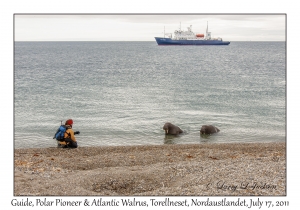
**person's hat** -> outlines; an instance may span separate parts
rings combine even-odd
[[[73,120],[72,119],[68,119],[65,124],[68,125],[73,125]]]

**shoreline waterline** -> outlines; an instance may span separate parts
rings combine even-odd
[[[79,149],[82,148],[86,150],[94,148],[96,149],[100,149],[119,148],[149,148],[149,149],[162,147],[162,148],[170,146],[171,147],[176,147],[181,148],[179,147],[186,148],[201,147],[205,147],[212,148],[210,147],[229,146],[247,146],[256,145],[256,146],[263,145],[271,145],[275,144],[282,145],[286,146],[287,142],[285,141],[268,141],[266,142],[228,142],[230,143],[222,142],[203,142],[198,144],[192,143],[182,144],[184,143],[176,144],[147,144],[127,145],[111,145],[91,146],[80,146],[80,145],[75,149]],[[15,152],[19,150],[29,150],[27,151],[34,150],[39,150],[56,149],[54,148],[61,149],[74,149],[72,148],[59,148],[54,146],[52,147],[42,147],[22,148],[14,148]]]

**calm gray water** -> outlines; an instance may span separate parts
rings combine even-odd
[[[56,147],[56,141],[52,139],[55,132],[61,122],[71,117],[74,121],[74,130],[78,130],[82,133],[76,136],[80,146],[174,144],[218,142],[259,142],[286,141],[286,61],[285,42],[233,42],[228,46],[159,46],[154,42],[15,42],[14,95],[14,148],[45,147]],[[162,129],[165,122],[172,122],[187,133],[178,137],[166,138]],[[218,127],[222,132],[205,138],[200,136],[199,129],[203,124],[212,124]]]

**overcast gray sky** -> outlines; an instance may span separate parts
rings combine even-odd
[[[15,14],[14,18],[15,36],[15,41],[155,41],[154,36],[163,36],[164,28],[166,33],[172,33],[180,27],[185,30],[188,26],[192,25],[194,33],[205,33],[207,22],[213,37],[220,37],[224,40],[231,41],[285,41],[286,21],[286,17],[284,13],[277,14],[265,14],[239,15],[235,14],[231,15],[217,15],[185,14],[187,15],[177,14],[170,15],[162,14],[141,14],[137,15],[119,14],[102,15],[104,14],[85,15],[81,14],[75,15],[59,15],[55,14],[51,15],[28,15]]]

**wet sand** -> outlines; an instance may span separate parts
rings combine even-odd
[[[236,195],[240,196],[261,195],[281,196],[286,195],[286,144],[282,143],[256,143],[202,144],[134,146],[84,147],[79,147],[75,149],[52,148],[20,149],[14,149],[14,195],[39,196],[72,196],[76,195],[85,196],[110,196],[153,196],[157,195],[174,196],[192,195],[203,196],[211,196],[218,195],[227,196]]]

